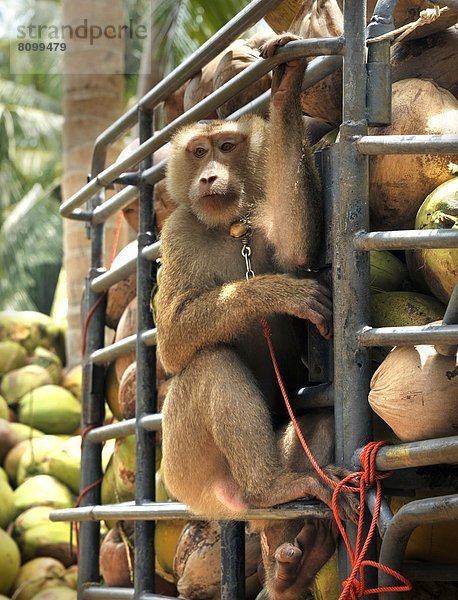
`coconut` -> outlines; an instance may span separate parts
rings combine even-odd
[[[82,395],[82,365],[80,364],[66,370],[62,373],[62,377],[61,386],[71,392],[81,403]]]
[[[452,177],[447,165],[458,160],[457,155],[390,155],[370,156],[369,187],[370,193],[371,229],[413,229],[417,211],[427,195],[439,185]],[[370,128],[370,135],[415,134],[439,134],[456,133],[458,126],[458,100],[451,94],[431,81],[416,79],[407,79],[393,84],[392,124],[387,127]]]
[[[6,529],[15,516],[14,501],[13,491],[8,482],[1,478],[0,479],[0,528]]]
[[[22,396],[38,387],[52,383],[52,379],[49,373],[45,368],[31,364],[11,371],[4,376],[1,383],[0,391],[6,399],[9,405],[13,405],[17,403]]]
[[[119,382],[116,374],[115,363],[110,363],[107,369],[105,379],[105,395],[106,401],[109,407],[115,418],[119,421],[123,419],[123,417],[119,403]]]
[[[419,345],[412,347],[396,347],[391,351],[372,377],[369,396],[369,402],[372,408],[391,428],[401,441],[412,441],[456,435],[458,431],[458,415],[457,411],[458,381],[455,357],[444,356],[436,352],[434,346]]]
[[[25,349],[17,342],[10,340],[0,341],[0,377],[12,370],[21,367],[26,363],[27,353]]]
[[[188,523],[184,528],[180,537],[175,555],[173,567],[175,579],[180,596],[193,600],[220,598],[220,579],[221,575],[220,566],[221,538],[220,524],[214,521],[204,522],[199,521]],[[245,560],[246,594],[248,598],[255,597],[260,588],[257,568],[260,555],[260,546],[258,533],[245,533]]]
[[[4,397],[0,395],[0,419],[9,420],[9,411],[8,404]]]
[[[41,590],[58,584],[62,585],[64,576],[66,571],[64,565],[59,561],[53,558],[47,557],[41,557],[30,560],[22,565],[14,582],[12,590],[13,591],[15,600],[29,600]]]
[[[26,480],[15,489],[13,493],[14,497],[15,514],[18,515],[24,511],[32,507],[40,506],[56,508],[68,508],[72,506],[73,500],[71,493],[68,488],[54,477],[47,475],[37,475]]]
[[[29,440],[34,438],[41,437],[45,435],[42,431],[25,424],[17,422],[11,422],[11,426],[18,438],[20,442],[27,439]]]
[[[66,585],[61,584],[50,587],[39,592],[30,599],[32,600],[77,600],[77,591],[66,586]]]
[[[44,385],[28,393],[19,400],[18,417],[21,422],[38,428],[48,434],[69,434],[74,432],[78,428],[80,421],[81,405],[72,393],[60,386],[54,385]]]
[[[14,523],[13,531],[13,535],[21,551],[22,556],[25,561],[42,556],[46,556],[54,558],[60,561],[66,567],[76,562],[76,550],[75,539],[70,548],[70,523],[50,521],[49,516],[52,508],[45,506],[35,506],[21,513]]]
[[[81,436],[73,436],[58,447],[48,458],[45,465],[48,473],[69,487],[73,493],[78,494],[79,490],[80,478],[81,448]]]
[[[40,366],[46,369],[49,373],[52,379],[52,383],[57,384],[61,381],[62,362],[58,355],[50,350],[41,346],[36,347],[32,356],[28,358],[28,363]]]
[[[12,424],[5,419],[0,418],[0,462],[3,462],[3,460],[7,454],[20,440],[19,436],[15,431]]]
[[[47,315],[34,311],[15,311],[9,310],[0,312],[0,340],[8,339],[19,343],[30,353],[39,345],[50,348],[59,335],[60,331],[59,326]]]
[[[107,296],[106,317],[106,325],[115,330],[122,315],[127,306],[136,296],[136,271],[115,284],[109,288]],[[123,264],[136,257],[138,253],[138,245],[137,241],[133,241],[123,248],[118,254],[110,267],[114,269],[121,267]]]
[[[134,362],[127,367],[122,376],[119,387],[119,403],[122,415],[124,419],[129,419],[135,417],[136,397],[136,384],[137,380],[136,375],[136,362]]]
[[[413,279],[417,277],[419,272],[433,294],[444,303],[448,303],[452,292],[458,280],[458,249],[444,248],[446,249],[425,249],[415,250],[410,253],[411,260],[409,264]],[[425,200],[418,211],[415,223],[415,229],[453,229],[458,231],[458,176],[444,183],[434,190]]]
[[[2,529],[0,529],[0,594],[8,594],[18,573],[21,562],[19,548],[13,539]]]
[[[116,440],[113,455],[113,466],[116,492],[116,496],[119,502],[133,500],[135,495],[135,446],[136,444],[135,435],[131,435]]]
[[[177,90],[168,96],[164,102],[163,109],[163,113],[164,125],[168,124],[180,116],[184,111],[184,95],[187,84],[186,82]]]
[[[173,581],[173,563],[179,540],[186,522],[182,520],[161,520],[156,522],[155,527],[155,553],[156,561],[164,577],[168,580]]]
[[[384,251],[370,251],[370,282],[371,290],[376,292],[385,291],[394,291],[400,289],[401,285],[405,278],[406,274],[406,267],[403,262],[390,252]]]
[[[78,566],[76,565],[71,565],[71,566],[67,568],[64,576],[64,580],[66,584],[67,585],[71,588],[76,590],[77,588],[78,576]]]
[[[220,59],[216,67],[213,78],[213,92],[258,60],[260,56],[259,52],[255,47],[245,45],[238,45],[227,51]],[[271,84],[271,75],[267,74],[243,90],[216,109],[219,119],[224,119],[243,106],[255,99],[270,88]]]
[[[108,533],[102,542],[100,550],[100,569],[101,575],[106,585],[120,587],[131,587],[133,582],[133,572],[131,572],[134,557],[133,546],[126,533],[123,529],[128,525],[124,522],[118,522]]]
[[[3,467],[0,467],[0,480],[2,480],[6,482],[9,482],[9,478],[7,473]]]
[[[43,435],[39,437],[26,439],[20,442],[10,450],[5,459],[5,467],[12,482],[19,484],[29,477],[38,474],[42,474],[46,472],[45,461],[49,453],[62,444],[63,440],[56,436]]]
[[[445,306],[435,299],[430,296],[413,292],[400,292],[385,292],[373,295],[371,298],[371,322],[374,327],[383,327],[387,326],[392,327],[415,326],[425,325],[434,321],[442,318],[445,311]]]
[[[135,297],[128,305],[122,315],[117,328],[115,338],[115,343],[127,337],[135,334],[137,329],[137,301]],[[115,368],[118,381],[120,381],[124,372],[130,364],[132,364],[135,360],[135,351],[128,354],[117,358],[115,362]]]

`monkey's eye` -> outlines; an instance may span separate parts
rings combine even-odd
[[[235,144],[231,142],[225,142],[220,146],[220,150],[223,152],[230,152],[235,146]]]
[[[199,158],[204,156],[207,152],[206,148],[202,147],[197,147],[194,151],[194,155]]]

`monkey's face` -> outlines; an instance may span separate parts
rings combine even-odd
[[[217,121],[189,126],[180,131],[173,140],[167,173],[167,186],[170,194],[176,202],[188,203],[198,219],[211,227],[226,226],[246,213],[248,204],[256,200],[262,188],[262,183],[255,180],[260,177],[263,183],[264,122],[258,118],[251,118],[237,123]],[[252,126],[260,121],[258,128]]]

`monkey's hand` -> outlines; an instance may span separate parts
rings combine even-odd
[[[274,555],[275,563],[273,578],[269,584],[270,600],[296,600],[303,597],[305,590],[311,587],[314,577],[318,572],[331,557],[335,550],[338,532],[336,524],[331,520],[314,519],[305,521],[304,525],[292,543],[288,542],[284,543],[277,548]]]
[[[321,335],[326,339],[332,338],[332,307],[331,292],[329,288],[312,279],[299,279],[295,281],[293,294],[288,306],[284,306],[287,314],[311,321],[317,328]]]
[[[272,102],[277,109],[283,105],[288,94],[295,90],[302,81],[302,77],[306,64],[305,60],[295,59],[281,64],[274,70],[271,88],[272,98]],[[260,51],[261,58],[271,58],[275,53],[278,47],[282,46],[292,41],[296,41],[303,38],[290,33],[284,33],[270,40],[261,46]]]

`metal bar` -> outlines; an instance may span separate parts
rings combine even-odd
[[[91,361],[95,364],[102,364],[107,363],[121,356],[124,356],[135,350],[137,335],[131,335],[105,348],[96,351],[91,354]]]
[[[125,131],[133,126],[136,122],[139,108],[145,108],[154,109],[160,102],[164,100],[221,52],[233,41],[265,15],[276,7],[283,0],[255,0],[243,9],[195,52],[151,90],[134,106],[97,137],[94,148],[92,173],[97,174],[104,168],[107,145],[119,138]]]
[[[153,327],[150,301],[154,283],[152,275],[152,263],[144,257],[143,250],[154,242],[152,210],[154,187],[144,182],[140,185],[139,204],[139,223],[137,269],[137,325],[136,348],[136,412],[135,416],[137,424],[148,414],[157,412],[156,401],[156,358],[155,347],[146,344],[142,336]],[[145,592],[155,592],[155,558],[154,537],[155,521],[141,520],[135,523],[135,559],[134,564],[135,598],[139,599]],[[136,505],[155,500],[155,434],[139,426],[136,429],[135,494]],[[146,110],[139,110],[140,145],[152,137],[153,131],[153,113]],[[141,164],[141,170],[149,168],[152,163],[152,156],[144,158]]]
[[[392,76],[390,60],[390,38],[382,41],[368,44],[367,53],[367,114],[368,124],[378,126],[391,124],[391,108]],[[371,19],[367,29],[367,39],[384,35],[394,29],[393,12],[398,0],[378,0]]]
[[[414,562],[407,561],[403,563],[403,573],[410,581],[458,581],[458,566],[455,564],[426,563],[422,561]]]
[[[442,322],[443,325],[458,324],[458,282],[457,282],[452,293],[445,313]],[[436,351],[441,354],[447,356],[452,356],[457,354],[457,348],[456,344],[451,346],[441,345],[440,344],[435,346]],[[458,355],[457,358],[458,361]]]
[[[129,588],[120,588],[100,586],[89,586],[84,589],[83,596],[83,600],[130,600],[134,598],[134,590]]]
[[[177,502],[136,504],[130,502],[110,505],[96,505],[85,507],[53,510],[50,514],[50,521],[97,521],[105,519],[141,520],[145,519],[158,520],[177,519],[196,520],[211,520],[205,515],[197,515],[191,512],[186,505]],[[313,501],[304,501],[285,504],[275,508],[249,509],[243,515],[246,520],[263,520],[267,519],[276,520],[303,518],[332,518],[332,512],[326,505]]]
[[[359,231],[369,229],[368,174],[368,159],[357,150],[353,140],[367,135],[366,107],[365,27],[366,23],[366,3],[362,1],[354,2],[346,1],[343,8],[345,51],[343,63],[343,121],[340,128],[339,159],[339,196],[334,208],[333,222],[334,230],[333,286],[334,322],[334,380],[336,435],[336,462],[349,467],[355,450],[363,446],[371,439],[372,427],[371,411],[367,399],[370,377],[370,352],[359,344],[358,332],[369,320],[369,254],[354,250],[353,237]],[[346,579],[351,571],[345,548],[342,543],[339,547],[339,563],[340,577]],[[353,543],[356,537],[356,527],[349,523],[347,530]],[[371,551],[368,556],[373,557]]]
[[[363,136],[355,140],[354,144],[356,148],[361,154],[368,155],[393,154],[453,154],[458,152],[458,134],[432,134],[430,135],[396,135],[374,136]]]
[[[361,330],[360,337],[361,346],[368,348],[374,346],[385,346],[427,344],[452,344],[457,343],[458,337],[458,325],[431,325],[398,327],[381,327],[377,328],[365,327]]]
[[[458,436],[446,437],[385,446],[378,451],[376,459],[376,468],[382,471],[386,471],[431,465],[446,464],[453,464],[458,465]],[[361,449],[355,453],[355,463],[360,464],[359,460]]]
[[[129,419],[121,422],[103,426],[93,429],[87,434],[86,439],[92,443],[97,443],[106,441],[110,439],[118,439],[135,433],[136,421],[135,419]],[[162,413],[157,413],[155,414],[147,415],[141,419],[137,425],[148,431],[161,431],[162,427]]]
[[[169,124],[153,137],[144,142],[128,157],[110,166],[102,171],[88,183],[61,205],[60,212],[63,217],[88,200],[103,187],[109,184],[128,168],[153,153],[160,147],[169,140],[174,131],[183,125],[204,118],[211,112],[229,99],[236,93],[254,82],[281,63],[286,61],[309,56],[341,53],[343,49],[343,38],[314,38],[309,40],[294,41],[280,48],[272,58],[266,59],[260,59],[226,83],[216,91]]]
[[[99,224],[104,222],[112,215],[132,202],[138,194],[138,189],[134,186],[129,186],[120,191],[94,210],[92,214],[92,224]]]
[[[435,229],[433,230],[413,230],[372,232],[368,233],[359,231],[355,235],[354,240],[355,248],[359,250],[396,250],[409,249],[432,248],[458,248],[458,232],[455,230]]]
[[[91,221],[92,217],[92,211],[88,211],[80,209],[77,209],[69,214],[68,214],[67,218],[78,221],[89,222]]]
[[[126,278],[131,274],[135,272],[137,263],[137,255],[135,255],[120,266],[114,269],[107,271],[93,280],[92,285],[92,290],[96,292],[100,292],[104,291],[116,283]],[[156,260],[159,256],[160,248],[160,242],[158,241],[146,246],[142,250],[142,256],[146,259],[150,261]]]
[[[397,571],[401,571],[403,566],[403,560],[407,543],[413,530],[419,525],[426,525],[451,521],[458,519],[458,495],[444,496],[413,501],[403,506],[394,516],[386,532],[382,542],[380,554],[380,563],[385,565]],[[384,571],[379,572],[379,585],[383,587],[396,585],[397,581]],[[380,600],[396,600],[400,596],[392,592],[380,593]]]
[[[242,521],[225,521],[221,523],[221,600],[245,600],[245,523]]]

